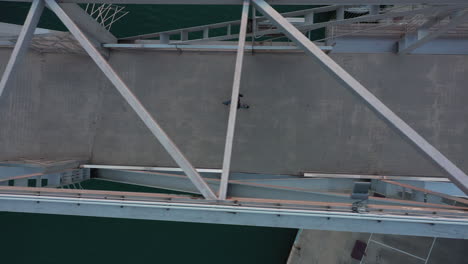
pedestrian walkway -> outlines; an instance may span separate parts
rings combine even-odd
[[[314,230],[302,230],[297,237],[288,260],[288,264],[340,263],[359,264],[441,264],[454,264],[467,263],[465,252],[468,248],[468,240],[406,236],[362,233],[341,232]],[[351,252],[357,239],[367,243],[366,253],[361,261],[351,258]]]

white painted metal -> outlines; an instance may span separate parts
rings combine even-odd
[[[407,180],[414,181],[437,182],[450,182],[449,178],[439,177],[432,177],[410,176],[396,176],[374,175],[368,175],[346,174],[338,174],[318,173],[304,173],[304,177],[311,178],[323,178],[346,179],[365,179],[388,180]]]
[[[220,186],[219,193],[219,200],[225,200],[227,195],[228,184],[232,152],[233,143],[235,128],[236,118],[238,107],[238,103],[241,80],[244,52],[245,42],[249,12],[250,0],[244,0],[241,19],[240,35],[239,40],[236,61],[233,84],[228,124],[225,146],[223,159],[223,163]]]
[[[227,45],[205,44],[201,45],[195,44],[188,45],[166,44],[154,44],[144,42],[146,43],[139,43],[119,44],[121,43],[113,44],[105,44],[102,46],[106,48],[121,49],[151,49],[162,50],[185,51],[223,51],[221,52],[232,51],[237,52],[237,46],[228,44]],[[284,52],[288,51],[297,52],[303,52],[302,49],[292,45],[288,46],[272,45],[257,45],[255,46],[249,45],[245,46],[245,50],[252,51],[252,50],[259,51],[279,51]],[[333,50],[333,46],[319,46],[321,50],[328,51]]]
[[[16,44],[14,48],[0,82],[0,97],[11,79],[12,75],[17,69],[18,63],[24,56],[27,52],[29,45],[33,36],[41,15],[44,8],[44,0],[35,0],[32,4],[30,10],[23,26]]]
[[[224,205],[145,201],[139,201],[98,198],[77,198],[50,196],[0,194],[0,211],[89,216],[155,220],[191,222],[222,224],[246,225],[327,230],[392,234],[455,238],[468,239],[468,222],[464,219],[458,219],[435,216],[402,216],[372,213],[361,214],[346,212],[336,212],[311,210],[267,208],[261,207],[238,205],[230,206]]]
[[[170,155],[183,170],[196,187],[206,199],[216,199],[217,197],[206,183],[164,131],[127,86],[113,69],[107,62],[79,28],[62,9],[54,0],[45,0],[48,6],[59,18],[83,47],[97,65],[115,86],[120,93],[166,150]]]
[[[79,167],[84,168],[106,169],[121,170],[133,170],[150,171],[171,172],[182,172],[183,170],[179,168],[163,167],[155,167],[133,166],[128,166],[106,165],[97,165],[85,164],[87,165],[82,165]],[[203,169],[197,168],[196,171],[206,173],[221,173],[222,169]]]

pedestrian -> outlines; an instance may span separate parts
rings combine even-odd
[[[237,109],[241,109],[239,108],[245,109],[249,109],[250,107],[250,106],[246,104],[242,104],[241,101],[241,97],[243,97],[243,94],[239,94],[238,99]],[[229,100],[222,102],[224,105],[229,106],[231,104],[231,100]]]

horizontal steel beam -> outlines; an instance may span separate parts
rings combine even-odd
[[[184,171],[180,168],[168,167],[159,167],[137,166],[130,166],[108,165],[98,165],[87,164],[79,166],[82,168],[88,168],[103,169],[124,170],[136,170],[151,171],[172,172],[182,172]],[[221,169],[208,169],[196,168],[196,171],[200,172],[209,173],[221,173]]]
[[[245,202],[240,203],[229,201],[225,203],[215,203],[203,200],[178,201],[167,195],[153,195],[153,198],[160,196],[160,200],[155,200],[148,197],[144,200],[126,200],[124,195],[112,195],[113,192],[91,191],[82,191],[74,197],[70,197],[65,194],[77,193],[77,190],[65,190],[49,191],[49,195],[44,193],[48,189],[40,188],[41,192],[32,191],[28,194],[25,190],[30,188],[17,189],[19,193],[11,192],[15,189],[0,186],[0,211],[13,212],[51,214],[136,219],[221,224],[291,228],[300,228],[325,230],[359,232],[453,238],[468,239],[468,220],[436,215],[426,216],[396,215],[381,213],[357,213],[348,211],[340,212],[332,212],[325,210],[297,209],[259,206]],[[7,194],[2,190],[10,190]]]
[[[302,179],[307,180],[307,178],[334,179],[355,179],[396,180],[432,182],[450,182],[449,178],[437,176],[421,176],[399,175],[376,175],[356,174],[334,173],[304,172],[303,176],[271,174],[245,173],[238,173],[234,172],[233,175],[234,176],[233,180],[245,181],[254,180],[263,180],[290,179]],[[82,168],[106,169],[113,170],[125,170],[148,171],[171,173],[176,173],[183,172],[182,169],[174,167],[159,167],[137,166],[107,165],[84,164],[79,167]],[[222,172],[222,169],[208,168],[195,168],[199,173],[218,174]]]
[[[363,37],[343,36],[332,39],[334,43],[332,53],[396,53],[397,51],[396,42],[400,41],[400,38],[388,37]],[[412,50],[411,54],[420,54],[443,55],[468,55],[468,38],[454,38],[440,37],[436,39],[433,39],[422,46]]]
[[[450,182],[449,178],[443,177],[435,177],[413,176],[404,176],[400,175],[398,176],[394,175],[390,176],[386,175],[375,175],[353,174],[342,174],[320,173],[314,173],[306,172],[303,177],[310,178],[324,178],[347,179],[365,179],[388,180],[404,180],[417,181],[440,182]]]
[[[232,45],[204,44],[205,45],[197,44],[184,45],[178,44],[162,44],[132,43],[127,44],[105,44],[102,46],[106,48],[119,49],[147,49],[175,51],[222,51],[224,52],[229,51],[233,52],[237,51],[237,46]],[[301,49],[295,46],[267,46],[269,45],[261,46],[252,46],[248,45],[244,47],[246,51],[269,51],[273,52],[278,51],[288,51],[303,52]],[[334,47],[330,46],[319,46],[321,50],[326,51],[332,51]]]
[[[334,39],[335,44],[332,46],[318,46],[322,51],[334,53],[396,53],[395,43],[399,39],[384,37],[340,37]],[[173,51],[177,52],[186,51],[236,52],[237,46],[229,44],[192,44],[188,45],[172,44],[146,43],[131,43],[127,44],[104,44],[103,47],[118,50],[138,50]],[[433,40],[418,48],[412,51],[412,54],[456,55],[468,55],[468,39],[446,38],[439,38]],[[246,51],[281,53],[304,53],[302,49],[292,45],[288,46],[278,45],[260,45],[252,46],[250,43],[245,46]],[[0,40],[0,46],[13,48],[14,44],[2,45]]]
[[[353,5],[355,4],[366,5],[402,4],[466,4],[466,0],[392,0],[268,0],[267,2],[273,5],[327,5],[334,4]],[[59,2],[68,3],[98,3],[121,4],[173,4],[180,5],[178,4],[189,5],[241,5],[243,0],[62,0]],[[33,0],[0,0],[0,1],[21,2],[30,2]]]
[[[309,190],[301,188],[263,185],[253,182],[229,181],[229,196],[271,199],[294,200],[321,201],[346,202],[352,202],[349,195],[343,194]],[[122,183],[137,185],[156,188],[171,190],[189,193],[199,194],[199,192],[190,182],[186,176],[162,173],[135,171],[103,170],[97,170],[94,176],[99,179]],[[218,189],[220,184],[220,179],[204,178],[211,189]]]
[[[296,178],[294,183],[294,178],[282,184],[272,179],[263,183],[261,179],[253,180],[229,180],[229,197],[237,197],[267,199],[310,201],[350,203],[357,201],[350,198],[350,192],[343,192],[327,191],[324,185],[322,185],[323,189],[319,190],[316,185],[315,179],[304,179]],[[186,176],[163,173],[136,171],[106,170],[97,170],[94,176],[98,179],[122,183],[176,191],[199,194],[199,191],[192,185]],[[373,197],[369,197],[369,204],[388,205],[397,205],[425,207],[452,208],[452,206],[446,205],[417,202],[409,200],[402,200]],[[203,178],[211,189],[218,189],[220,182],[218,178]],[[268,184],[275,182],[277,184]]]

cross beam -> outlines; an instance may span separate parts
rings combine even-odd
[[[368,107],[379,115],[386,123],[392,127],[412,143],[419,150],[448,174],[451,180],[464,192],[468,194],[468,176],[406,123],[354,78],[320,49],[267,3],[263,0],[252,0],[255,7],[272,21],[287,36],[312,57],[339,82],[364,101]]]
[[[45,0],[47,5],[57,16],[82,46],[101,70],[116,88],[144,123],[179,166],[183,169],[187,176],[206,199],[218,199],[214,193],[174,143],[151,115],[145,108],[128,87],[86,36],[59,5],[58,3],[53,0]]]

